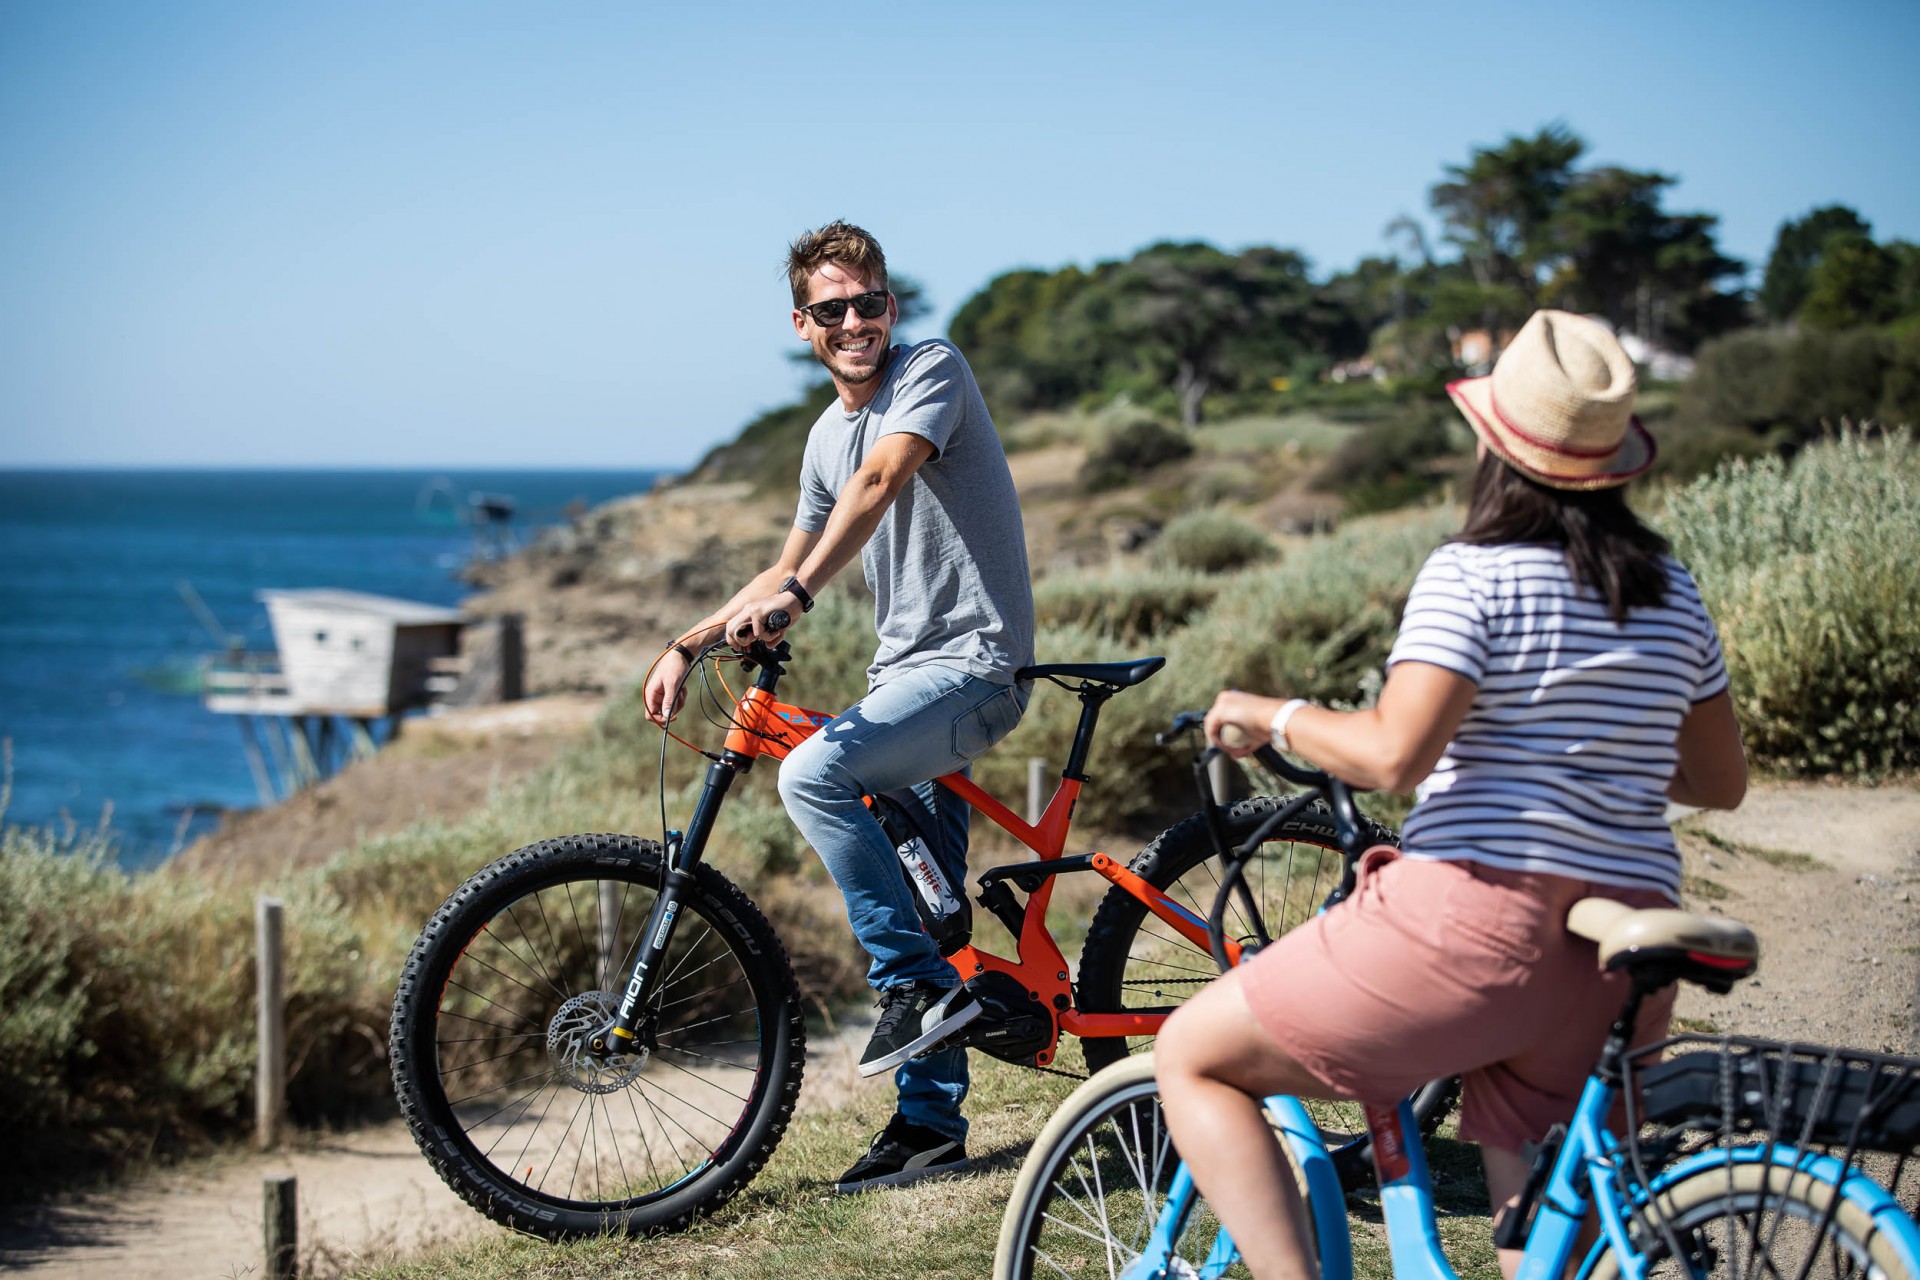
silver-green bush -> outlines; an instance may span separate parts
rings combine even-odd
[[[1175,631],[1214,599],[1220,590],[1218,582],[1179,570],[1135,570],[1103,574],[1059,574],[1040,581],[1034,588],[1036,615],[1042,626],[1082,625],[1120,642],[1133,643]]]
[[[1238,569],[1270,559],[1276,553],[1273,543],[1265,534],[1233,516],[1218,511],[1197,511],[1178,517],[1167,525],[1154,545],[1154,557],[1162,565],[1172,569],[1204,573],[1219,573]]]
[[[1790,464],[1777,458],[1735,462],[1671,496],[1659,522],[1696,576],[1720,628],[1736,705],[1751,755],[1762,764],[1795,773],[1837,773],[1865,777],[1920,765],[1920,451],[1905,430],[1878,439],[1850,431],[1804,449]]]

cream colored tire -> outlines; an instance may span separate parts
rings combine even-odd
[[[1655,1199],[1656,1214],[1699,1259],[1710,1249],[1714,1255],[1711,1269],[1675,1267],[1667,1238],[1647,1209],[1638,1214],[1634,1229],[1645,1236],[1639,1244],[1649,1254],[1649,1280],[1669,1280],[1695,1271],[1702,1277],[1763,1274],[1799,1277],[1810,1247],[1818,1249],[1804,1280],[1848,1280],[1852,1277],[1870,1277],[1874,1280],[1919,1280],[1904,1267],[1888,1233],[1877,1226],[1867,1211],[1845,1197],[1834,1184],[1779,1165],[1750,1163],[1703,1169],[1662,1190]],[[1619,1280],[1619,1260],[1603,1240],[1580,1280]],[[1756,1265],[1751,1252],[1756,1215],[1769,1259]],[[1815,1230],[1835,1198],[1840,1201],[1827,1235],[1816,1239]]]
[[[1076,1089],[1042,1129],[1021,1168],[1003,1218],[995,1258],[995,1280],[1026,1280],[1037,1275],[1107,1277],[1136,1257],[1165,1207],[1166,1193],[1178,1162],[1160,1118],[1152,1052],[1143,1052],[1104,1069]],[[1211,1216],[1201,1204],[1181,1242],[1204,1260],[1212,1242]],[[1091,1176],[1096,1163],[1133,1177],[1131,1186]],[[1069,1255],[1048,1247],[1054,1235],[1081,1252]],[[1309,1200],[1304,1178],[1296,1164],[1292,1165],[1303,1204]],[[1119,1160],[1100,1161],[1109,1150],[1119,1154]],[[1228,1275],[1244,1276],[1245,1268],[1237,1266]],[[1152,1186],[1139,1186],[1143,1172]]]

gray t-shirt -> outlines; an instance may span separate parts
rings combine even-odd
[[[848,415],[835,400],[810,429],[803,462],[796,526],[811,533],[824,529],[838,495],[880,437],[901,432],[925,438],[935,450],[903,487],[861,553],[866,579],[874,595],[878,649],[868,675],[874,687],[902,671],[928,664],[957,667],[996,683],[1014,684],[1014,671],[1033,662],[1034,611],[1020,508],[1004,452],[972,373],[957,348],[942,340],[894,348],[879,390],[863,409]]]

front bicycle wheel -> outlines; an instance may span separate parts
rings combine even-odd
[[[1251,1274],[1239,1257],[1216,1254],[1221,1223],[1197,1192],[1186,1204],[1170,1204],[1169,1193],[1180,1161],[1165,1127],[1150,1052],[1126,1059],[1080,1086],[1045,1125],[1023,1164],[1003,1218],[995,1256],[994,1280],[1112,1278],[1141,1259],[1165,1213],[1182,1213],[1169,1256],[1153,1260],[1163,1268],[1153,1274],[1246,1277]],[[1304,1179],[1298,1179],[1303,1202],[1310,1201]]]
[[[1632,1244],[1645,1258],[1649,1280],[1918,1280],[1906,1259],[1920,1254],[1920,1230],[1895,1209],[1878,1217],[1844,1194],[1837,1184],[1779,1164],[1729,1163],[1697,1170],[1663,1187],[1628,1222]],[[1604,1237],[1596,1246],[1580,1272],[1580,1280],[1617,1280],[1623,1273],[1622,1260]],[[1906,1258],[1894,1235],[1905,1232]]]
[[[476,873],[432,916],[406,962],[393,1009],[389,1046],[396,1094],[418,1144],[448,1185],[480,1212],[512,1228],[556,1239],[596,1233],[671,1231],[727,1201],[763,1166],[784,1133],[800,1087],[806,1045],[799,992],[783,947],[760,911],[724,877],[705,864],[695,868],[632,1053],[594,1053],[588,1041],[613,1018],[661,883],[662,853],[657,843],[619,835],[578,835],[522,848]]]
[[[1151,914],[1139,899],[1117,886],[1107,892],[1093,920],[1081,955],[1076,1007],[1086,1012],[1170,1012],[1218,975],[1211,955]],[[1246,865],[1245,878],[1270,936],[1276,937],[1313,916],[1342,878],[1344,861],[1331,812],[1318,800],[1270,835]],[[1204,921],[1212,907],[1221,883],[1222,868],[1203,815],[1193,815],[1158,835],[1130,864],[1130,869]],[[1324,1134],[1344,1185],[1363,1185],[1371,1176],[1370,1145],[1360,1104],[1312,1101],[1304,1103]],[[1286,800],[1261,795],[1235,803],[1223,813],[1229,843],[1239,848]],[[1090,1073],[1152,1045],[1148,1037],[1083,1038],[1080,1045]],[[1456,1087],[1453,1081],[1435,1081],[1414,1095],[1415,1118],[1423,1135],[1431,1133],[1450,1107]],[[1224,920],[1228,936],[1246,944],[1255,940],[1254,930],[1236,895]],[[1389,829],[1365,818],[1367,844],[1398,845],[1398,836]]]

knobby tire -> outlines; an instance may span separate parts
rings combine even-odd
[[[725,1203],[765,1164],[784,1134],[800,1088],[806,1043],[800,995],[783,945],[758,909],[726,878],[705,864],[696,867],[660,971],[646,1055],[614,1060],[581,1053],[584,1034],[612,1016],[662,881],[659,844],[623,835],[577,835],[524,847],[476,873],[434,914],[411,951],[396,994],[390,1033],[391,1068],[401,1109],[423,1153],[451,1188],[481,1213],[514,1229],[552,1238],[676,1230]]]

